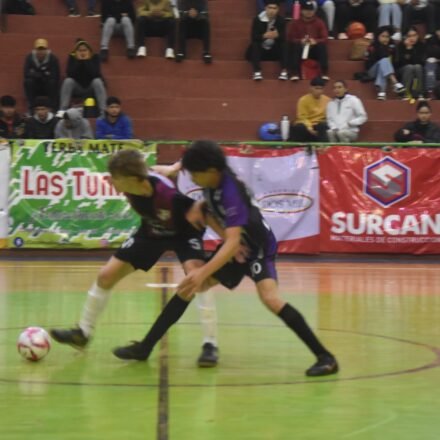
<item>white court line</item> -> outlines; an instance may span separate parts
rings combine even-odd
[[[178,286],[178,284],[176,283],[146,283],[145,285],[146,287],[155,288],[174,288]]]

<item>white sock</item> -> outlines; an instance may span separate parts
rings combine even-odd
[[[197,305],[199,309],[201,325],[202,325],[203,339],[203,343],[210,343],[214,345],[214,346],[218,346],[217,339],[217,318],[215,300],[214,293],[210,290],[202,293],[198,293],[196,296]]]
[[[110,297],[111,289],[103,289],[98,286],[96,281],[92,286],[88,292],[88,296],[84,305],[79,325],[80,328],[88,338],[92,333],[98,318],[105,308]]]

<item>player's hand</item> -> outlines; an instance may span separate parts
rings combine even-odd
[[[186,275],[177,288],[177,293],[182,296],[186,298],[191,298],[198,292],[202,290],[202,286],[205,280],[205,276],[203,275],[202,268],[198,268],[193,270]]]
[[[178,168],[176,164],[172,164],[174,165],[157,165],[151,166],[151,170],[166,177],[172,177],[170,178],[176,177],[180,169],[180,165]]]
[[[247,260],[248,255],[249,257],[249,249],[246,245],[242,244],[241,243],[239,249],[234,257],[235,260],[240,263],[245,263]]]
[[[194,226],[197,230],[203,231],[206,227],[206,219],[204,211],[205,203],[204,201],[200,201],[193,204],[190,209],[186,212],[185,216],[186,220]]]

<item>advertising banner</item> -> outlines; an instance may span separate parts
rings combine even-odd
[[[5,140],[0,141],[0,249],[7,246],[8,226],[8,192],[9,180],[10,158],[10,150],[9,143]]]
[[[320,250],[324,252],[393,253],[440,253],[440,149],[419,148],[397,149],[387,152],[380,149],[372,149],[352,147],[332,147],[319,154],[321,182],[320,186],[321,208],[321,229]]]
[[[10,226],[9,231],[9,248],[96,248],[117,247],[130,235],[139,224],[139,219],[126,201],[123,195],[118,194],[110,184],[106,166],[109,155],[123,148],[137,148],[142,151],[148,164],[153,165],[156,159],[156,144],[145,144],[140,141],[123,141],[58,139],[54,141],[18,141],[13,147],[10,182],[9,205]]]
[[[246,183],[253,193],[254,198],[274,232],[279,243],[279,253],[319,253],[319,170],[316,155],[308,153],[302,148],[245,150],[234,147],[226,147],[225,151],[228,158],[228,163],[242,181]],[[186,173],[181,173],[178,183],[179,188],[183,193],[195,198],[201,198],[201,191],[192,182]],[[205,239],[210,240],[216,239],[213,232],[208,231]]]

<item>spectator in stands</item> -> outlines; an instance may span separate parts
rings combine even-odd
[[[393,28],[394,32],[391,38],[395,41],[400,41],[402,36],[401,32],[402,24],[402,11],[401,4],[405,2],[405,0],[379,0],[379,6],[378,10],[379,14],[378,27],[386,26],[390,26]]]
[[[107,100],[106,114],[97,119],[96,124],[96,139],[133,139],[133,135],[132,124],[130,118],[122,112],[121,101],[116,97],[109,97]]]
[[[109,43],[112,36],[117,34],[124,35],[127,47],[126,53],[128,58],[134,58],[136,53],[135,51],[134,30],[134,26],[136,19],[135,11],[133,4],[133,0],[102,0],[101,19],[103,27],[102,31],[100,57],[103,62],[107,61],[109,52]]]
[[[93,95],[95,96],[99,110],[103,115],[105,110],[107,96],[103,78],[101,74],[99,55],[93,53],[91,46],[84,39],[78,39],[71,54],[68,57],[66,77],[62,84],[61,93],[60,106],[61,110],[66,110],[70,105],[73,94],[84,99]]]
[[[259,14],[254,18],[251,29],[251,43],[246,52],[246,59],[253,65],[253,79],[259,81],[263,79],[261,68],[261,61],[278,61],[281,66],[281,72],[278,78],[281,80],[287,80],[288,76],[286,68],[285,33],[285,20],[279,14],[279,4],[277,0],[266,0],[265,10]]]
[[[32,117],[27,119],[25,125],[25,133],[24,137],[28,139],[54,139],[55,135],[55,130],[58,120],[50,110],[50,103],[47,97],[36,97],[34,105],[34,113]]]
[[[309,58],[314,59],[318,62],[322,79],[329,80],[328,73],[328,60],[327,49],[328,31],[323,21],[315,15],[315,10],[312,2],[308,1],[301,4],[301,16],[299,20],[290,22],[287,32],[288,56],[288,63],[291,70],[291,80],[296,81],[300,79],[300,69],[302,59]]]
[[[426,30],[425,39],[431,38],[435,31],[435,10],[434,5],[427,0],[407,0],[403,12],[402,27],[402,31],[405,35],[407,33],[411,25],[418,23],[424,23],[426,26]]]
[[[438,75],[438,65],[440,58],[440,31],[436,31],[433,37],[426,41],[426,51],[425,74],[425,88],[428,98],[432,98],[437,85]],[[437,96],[438,99],[440,96]]]
[[[24,65],[24,88],[28,104],[29,111],[31,112],[35,104],[35,98],[38,96],[45,96],[49,98],[49,107],[55,111],[58,109],[58,95],[60,79],[60,70],[58,58],[50,51],[47,39],[40,38],[34,41],[34,48],[31,53],[27,55]]]
[[[389,27],[382,27],[377,29],[374,40],[367,49],[365,63],[367,71],[368,77],[374,80],[375,85],[377,89],[377,100],[386,100],[386,92],[388,81],[390,81],[396,94],[403,94],[405,91],[405,87],[397,80],[392,62],[391,61],[396,47],[390,43],[391,35],[391,31]]]
[[[324,94],[324,89],[326,82],[321,77],[316,77],[310,81],[310,92],[299,99],[297,105],[297,117],[296,122],[291,128],[289,140],[299,142],[307,142],[311,141],[324,142],[328,141],[327,135],[326,108],[330,98]]]
[[[350,22],[357,21],[363,23],[366,29],[366,33],[365,38],[369,39],[373,39],[373,33],[376,27],[377,11],[376,0],[336,0],[335,27],[338,33],[338,39],[348,39],[346,32],[346,30]]]
[[[0,98],[0,138],[12,139],[23,138],[25,130],[25,119],[19,115],[16,109],[16,99],[9,95],[5,95]]]
[[[76,0],[65,0],[65,2],[68,8],[69,13],[68,16],[71,17],[79,17],[80,15]],[[96,4],[96,0],[87,0],[88,10],[87,17],[92,17],[90,18],[98,17],[101,15],[97,13],[95,11]]]
[[[196,38],[202,41],[203,48],[202,59],[206,64],[210,64],[212,61],[212,57],[210,53],[210,23],[208,13],[208,9],[207,0],[181,0],[180,5],[180,16],[178,42],[178,52],[176,56],[176,61],[180,62],[185,59],[186,51],[186,39],[191,38]]]
[[[71,108],[64,112],[63,118],[59,120],[55,128],[55,138],[85,139],[93,139],[93,132],[90,124],[88,120],[82,117],[81,109],[77,108]]]
[[[419,39],[419,33],[415,27],[410,27],[403,40],[397,47],[394,56],[394,66],[398,75],[406,89],[406,98],[409,99],[413,98],[424,99],[424,89],[423,66],[425,59],[425,45]]]
[[[417,111],[417,119],[412,122],[406,123],[403,128],[399,129],[394,136],[396,142],[406,142],[429,143],[440,143],[440,127],[431,121],[432,112],[428,103],[423,101],[418,103],[416,111]]]
[[[5,4],[5,9],[8,14],[29,15],[35,15],[35,10],[30,0],[4,0],[0,2],[0,13],[2,12],[1,9],[2,4]]]
[[[367,114],[360,99],[357,97],[348,93],[347,84],[342,80],[336,80],[333,85],[334,97],[327,106],[326,113],[328,129],[327,133],[330,142],[339,143],[353,142],[357,140],[359,133],[360,126],[364,124],[367,120]]]
[[[175,43],[176,23],[173,8],[170,0],[142,0],[141,5],[138,9],[138,15],[136,25],[137,34],[136,39],[138,47],[137,57],[145,57],[147,54],[147,49],[145,45],[145,37],[155,37],[160,36],[166,38],[166,42],[167,46],[165,52],[165,58],[170,59],[175,59],[174,48]]]

